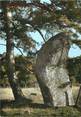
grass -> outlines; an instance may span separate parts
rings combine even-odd
[[[37,107],[39,108],[28,107],[25,107],[21,108],[8,108],[2,109],[1,113],[2,117],[81,117],[81,113],[78,109],[78,108],[73,107],[69,107],[57,108],[41,108]]]
[[[81,107],[71,107],[67,106],[67,107],[54,108],[46,107],[43,103],[41,99],[41,96],[40,95],[36,95],[32,94],[34,95],[30,95],[33,100],[35,100],[35,101],[28,103],[29,100],[22,100],[21,103],[16,103],[15,101],[11,100],[5,100],[1,101],[1,108],[0,115],[1,115],[0,117],[81,117]],[[74,97],[76,98],[77,90],[79,88],[73,88]]]

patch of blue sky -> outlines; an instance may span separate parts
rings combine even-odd
[[[81,54],[81,50],[77,45],[73,44],[70,49],[68,55],[68,56],[72,58],[75,57],[80,56]],[[41,47],[41,46],[44,42],[42,38],[38,32],[34,32],[36,33],[31,33],[32,36],[34,40],[35,40],[40,44],[36,46],[38,51]]]
[[[6,52],[6,47],[1,45],[0,46],[0,54],[4,54],[2,53]]]
[[[3,54],[1,53],[6,52],[6,45],[5,47],[6,42],[4,40],[0,40],[0,54]]]
[[[44,42],[40,34],[36,31],[35,33],[33,32],[30,33],[31,37],[39,44],[36,44],[36,47],[38,51],[41,47],[41,46]]]
[[[68,55],[70,57],[76,57],[81,55],[81,49],[77,46],[74,44],[73,44],[70,49]],[[30,33],[34,40],[38,42],[39,43],[36,47],[38,51],[41,47],[41,46],[44,42],[40,34],[37,32],[34,33],[33,31],[32,33]],[[0,54],[3,54],[1,53],[6,52],[6,47],[2,45],[0,45]],[[18,49],[15,48],[14,51],[15,55],[17,55],[21,54]],[[6,44],[6,42],[2,40],[0,44]],[[23,52],[22,48],[21,51]],[[24,54],[25,56],[25,53]]]
[[[6,41],[2,40],[0,42],[0,54],[2,54],[6,52]],[[14,48],[14,52],[16,56],[17,55],[21,54],[21,53],[18,49]],[[23,52],[23,50],[21,48],[20,50]]]
[[[73,57],[80,56],[81,54],[81,49],[77,46],[75,44],[73,45],[72,45],[69,51],[68,57],[69,55],[69,57]],[[35,40],[40,44],[36,45],[36,47],[38,51],[41,47],[41,46],[44,42],[41,36],[38,32],[34,32],[36,33],[31,33],[32,36],[34,40]],[[1,45],[0,46],[0,54],[4,52],[6,52],[6,47]],[[19,52],[20,51],[15,48],[14,50],[15,54],[16,55],[22,54]],[[44,2],[46,2],[50,4],[51,3],[50,0],[41,0],[42,4]],[[3,41],[1,41],[1,44],[5,44],[5,42]],[[81,36],[78,32],[78,34],[81,39]],[[73,28],[73,32],[77,32],[74,30]],[[21,51],[23,52],[22,49]]]
[[[41,0],[41,3],[46,2],[50,4],[51,3],[50,0]]]
[[[74,57],[81,56],[81,50],[77,45],[73,44],[70,49],[68,55],[69,57],[73,58]]]
[[[70,49],[69,52],[68,56],[71,57],[76,57],[81,55],[81,49],[77,46],[74,44],[73,44]],[[37,41],[39,43],[36,47],[38,51],[41,47],[41,46],[44,42],[42,38],[38,32],[34,33],[32,33],[33,39]],[[0,54],[3,54],[1,53],[6,52],[6,47],[4,45],[0,45]],[[19,50],[15,48],[14,50],[15,54],[16,55],[17,55],[21,54]],[[5,44],[5,40],[4,42],[2,39],[1,44]],[[23,52],[22,48],[21,51]],[[24,54],[25,56],[25,53]]]
[[[23,53],[23,49],[19,48],[19,50],[17,48],[14,48],[14,54],[15,56],[22,55],[22,53],[23,53],[24,56],[26,55],[26,53]],[[22,53],[21,52],[22,52]]]

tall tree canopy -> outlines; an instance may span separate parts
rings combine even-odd
[[[29,33],[30,32],[38,31],[43,38],[44,40],[49,39],[49,36],[51,36],[55,34],[55,32],[64,31],[70,32],[72,38],[77,39],[81,32],[81,5],[80,7],[81,2],[78,0],[70,1],[72,0],[67,1],[61,0],[49,0],[49,3],[45,2],[41,3],[41,0],[31,0],[27,1],[26,0],[22,1],[17,1],[5,2],[6,6],[8,7],[8,11],[12,13],[12,20],[13,28],[12,26],[14,38],[17,42],[16,44],[18,47],[22,47],[27,50],[28,47],[34,46],[34,43],[32,42],[35,42]],[[1,36],[3,36],[4,32],[3,17],[2,9],[1,11],[1,16],[2,16],[1,20],[2,30]],[[73,42],[81,46],[81,42],[79,41],[75,41]],[[44,37],[43,35],[43,31],[46,31],[46,35]],[[74,29],[75,31],[72,30]]]
[[[34,49],[36,45],[36,42],[30,34],[30,32],[34,32],[38,31],[39,33],[42,37],[44,41],[44,42],[48,40],[50,36],[52,36],[51,37],[57,33],[62,32],[67,32],[70,38],[71,38],[71,42],[76,44],[81,48],[81,7],[81,1],[79,0],[72,0],[74,1],[68,0],[49,0],[49,3],[45,2],[41,2],[41,0],[25,0],[17,1],[12,0],[8,1],[0,1],[0,24],[1,26],[0,39],[5,39],[7,43],[6,46],[7,46],[6,50],[7,54],[6,53],[7,57],[8,73],[8,77],[11,77],[9,82],[13,81],[15,68],[13,67],[15,63],[14,59],[14,55],[13,51],[14,47],[20,48],[19,49],[21,53],[20,47],[21,48],[28,54],[30,53],[28,52],[34,51],[35,53],[36,49],[35,51]],[[11,85],[13,88],[13,83],[12,82]],[[43,33],[45,30],[45,36],[44,33]],[[10,70],[12,69],[12,73]],[[14,91],[14,87],[13,89],[13,93]],[[10,68],[9,66],[10,64]],[[10,75],[11,72],[11,76]],[[12,68],[11,67],[12,65]]]

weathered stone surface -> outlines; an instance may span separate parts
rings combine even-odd
[[[67,58],[68,54],[69,46],[68,36],[64,33],[59,33],[61,34],[58,34],[47,41],[40,50],[37,57],[35,70],[37,78],[42,94],[44,101],[44,103],[49,105],[51,106],[55,106],[60,107],[58,106],[74,105],[74,101],[73,99],[72,92],[71,88],[70,83],[68,72],[66,68],[66,63],[68,56]]]

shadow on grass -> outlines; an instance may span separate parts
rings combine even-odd
[[[81,108],[79,109],[75,107],[68,107],[70,106],[65,107],[55,108],[51,108],[43,104],[35,103],[31,102],[33,101],[29,99],[25,99],[23,100],[19,101],[21,102],[17,101],[19,102],[12,100],[2,100],[0,101],[1,107],[0,106],[1,110],[0,113],[3,117],[7,116],[8,117],[81,117]],[[11,110],[4,111],[5,108],[6,110],[6,106],[8,109],[8,106]],[[22,108],[24,109],[25,107],[29,107],[27,108],[25,108],[27,109],[23,111]],[[16,110],[13,109],[16,108]],[[30,111],[30,112],[28,111],[29,109]],[[32,111],[31,109],[32,107]]]
[[[38,108],[40,109],[51,108],[49,107],[53,108],[50,106],[46,105],[42,103],[43,104],[39,103],[33,103],[31,99],[25,99],[27,98],[24,99],[19,101],[11,100],[0,100],[0,109],[7,108],[5,107],[16,108],[21,108],[25,107]],[[74,106],[74,108],[76,108],[80,111],[81,110],[81,106]],[[58,107],[54,107],[54,109],[58,109]]]
[[[37,103],[33,103],[32,100],[28,99],[25,99],[20,101],[8,100],[0,100],[0,109],[7,108],[5,107],[16,108],[20,108],[27,107],[36,108],[43,109],[51,107],[44,104]]]

